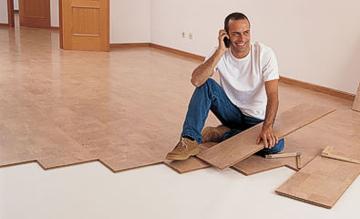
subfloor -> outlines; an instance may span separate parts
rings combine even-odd
[[[0,166],[9,166],[0,168],[0,218],[116,218],[120,216],[171,218],[218,218],[224,216],[268,217],[301,218],[312,216],[319,218],[350,218],[356,213],[354,204],[360,201],[360,180],[355,181],[336,206],[330,211],[275,195],[273,191],[292,174],[292,170],[282,168],[248,177],[230,169],[222,172],[210,168],[183,175],[179,175],[163,164],[112,174],[107,168],[114,172],[162,162],[166,154],[177,142],[188,101],[194,88],[190,83],[190,73],[200,63],[155,49],[147,48],[115,49],[108,53],[79,52],[59,50],[57,31],[26,28],[8,29],[0,26]],[[300,103],[315,103],[341,109],[348,109],[352,106],[349,101],[303,89],[280,84],[280,113]],[[218,125],[217,121],[211,114],[207,125]],[[79,165],[44,171],[40,168],[49,169],[74,164]],[[292,214],[304,211],[304,215]],[[260,208],[264,211],[254,211]]]

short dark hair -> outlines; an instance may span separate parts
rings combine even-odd
[[[228,32],[229,30],[229,21],[232,20],[247,20],[249,23],[250,26],[250,22],[246,15],[242,13],[238,12],[235,12],[230,14],[225,18],[224,25],[225,31]]]

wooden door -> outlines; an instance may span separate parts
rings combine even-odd
[[[36,27],[43,28],[49,28],[51,24],[50,23],[50,0],[19,0],[19,8],[20,26]]]
[[[78,50],[101,51],[109,51],[109,0],[61,0],[61,30],[60,39],[62,48],[70,50]]]

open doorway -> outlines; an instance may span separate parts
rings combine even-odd
[[[8,12],[8,20],[9,26],[13,27],[17,25],[29,27],[44,28],[51,28],[50,5],[50,0],[7,0]]]
[[[7,0],[9,13],[9,20],[13,21],[9,25],[18,27],[25,26],[30,27],[59,29],[59,34],[60,48],[64,49],[75,50],[104,51],[109,51],[110,44],[109,41],[109,27],[110,19],[109,8],[110,10],[109,1],[111,0],[99,0],[95,1],[91,0]],[[15,16],[15,23],[14,20],[14,14]]]

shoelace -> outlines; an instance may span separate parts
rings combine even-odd
[[[182,144],[178,145],[178,147],[180,151],[188,148],[187,144],[185,142],[185,138],[181,138],[180,143]]]

